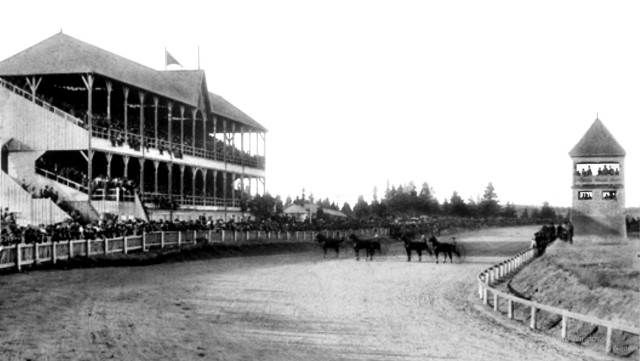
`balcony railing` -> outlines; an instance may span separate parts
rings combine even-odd
[[[163,202],[168,204],[171,201],[181,207],[193,207],[197,206],[212,207],[240,207],[240,199],[227,199],[216,197],[209,197],[186,195],[182,196],[176,195],[171,196],[165,193],[148,193],[146,192],[140,197],[144,203],[149,203],[158,205]]]
[[[574,183],[602,184],[612,184],[619,183],[623,180],[621,175],[596,175],[588,176],[578,175],[574,175]]]
[[[109,140],[113,137],[122,139],[123,141],[133,139],[137,140],[141,148],[145,145],[150,148],[154,148],[160,150],[161,145],[164,152],[171,152],[175,158],[181,158],[181,156],[176,156],[176,152],[185,152],[181,154],[223,162],[225,158],[224,152],[212,150],[208,150],[185,144],[183,148],[181,144],[145,136],[140,142],[140,135],[127,132],[121,130],[109,129],[98,126],[93,126],[93,136],[99,138]],[[227,154],[226,159],[228,163],[247,166],[252,168],[265,169],[265,164],[264,157],[260,156],[240,156],[231,154]]]
[[[88,193],[88,189],[87,186],[81,184],[44,169],[36,167],[35,169],[36,173],[47,178],[82,192],[84,193]]]

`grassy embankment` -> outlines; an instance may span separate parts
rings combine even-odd
[[[639,244],[636,240],[619,244],[599,244],[571,245],[561,241],[556,241],[543,256],[535,260],[512,278],[507,285],[510,289],[524,297],[549,305],[623,324],[640,327],[640,271]],[[606,333],[606,328],[570,321],[568,327],[568,338],[574,342],[593,347],[602,347]],[[614,353],[622,356],[637,355],[638,337],[614,331]],[[541,312],[539,326],[550,334],[559,335],[560,316]],[[521,317],[526,318],[524,311]]]

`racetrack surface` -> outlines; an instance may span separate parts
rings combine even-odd
[[[148,266],[44,271],[0,276],[0,360],[7,360],[408,360],[454,359],[467,360],[591,360],[610,359],[606,355],[552,339],[487,310],[477,298],[476,276],[484,268],[507,257],[499,243],[483,239],[485,252],[493,245],[494,255],[468,256],[465,263],[435,264],[432,259],[408,263],[395,244],[389,255],[368,262],[355,260],[349,251],[336,259],[322,259],[320,250],[316,253],[219,259]],[[522,237],[512,246],[527,247],[530,236]]]

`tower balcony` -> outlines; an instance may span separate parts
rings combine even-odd
[[[623,179],[622,175],[590,175],[592,176],[584,175],[586,176],[580,175],[574,175],[573,180],[573,185],[600,185],[621,184],[623,183]]]

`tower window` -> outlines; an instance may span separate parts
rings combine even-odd
[[[615,191],[603,191],[602,194],[602,198],[605,200],[616,200],[617,198],[617,192]]]
[[[578,194],[578,199],[581,200],[591,200],[593,197],[593,192],[591,191],[579,191]]]

